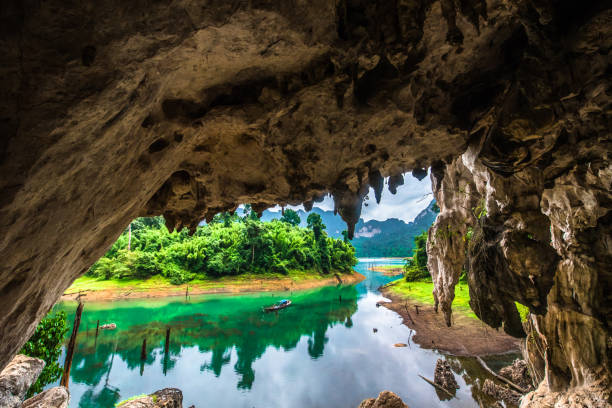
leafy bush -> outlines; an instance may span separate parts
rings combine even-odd
[[[19,353],[44,360],[46,364],[36,382],[28,389],[27,398],[42,391],[44,386],[58,380],[62,373],[62,369],[59,365],[58,361],[61,351],[62,342],[68,330],[68,325],[66,319],[66,315],[63,311],[53,315],[49,315],[41,320],[37,327],[35,332]]]

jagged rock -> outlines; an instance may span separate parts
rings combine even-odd
[[[70,400],[70,393],[65,387],[57,386],[46,390],[23,402],[20,408],[68,408]]]
[[[35,383],[45,365],[44,361],[40,359],[27,356],[21,354],[14,357],[10,363],[0,372],[0,407],[9,408],[20,407],[23,400],[30,386]]]
[[[513,363],[513,364],[502,368],[499,373],[502,376],[508,379],[522,388],[526,390],[533,389],[533,386],[531,376],[530,377],[528,366],[525,360],[517,359]]]
[[[375,400],[374,398],[367,399],[361,402],[358,408],[408,408],[407,404],[404,404],[400,397],[392,392],[388,391],[382,391]]]
[[[490,379],[486,379],[483,384],[482,388],[482,392],[492,397],[499,401],[503,401],[504,403],[513,405],[517,406],[522,395],[515,391],[510,389],[504,386],[499,385],[495,383]]]
[[[584,407],[595,408],[608,408],[612,407],[612,387],[604,376],[599,378],[593,378],[584,386],[578,387],[566,392],[551,392],[544,381],[535,391],[526,394],[521,401],[520,408],[580,408]]]
[[[436,363],[434,374],[434,383],[440,386],[452,394],[455,394],[456,390],[459,386],[456,381],[450,365],[447,361],[442,359],[438,359]],[[450,398],[446,395],[444,395],[445,398]]]
[[[147,396],[146,396],[129,401],[121,405],[124,408],[182,408],[182,404],[183,396],[181,390],[174,388],[165,388]]]

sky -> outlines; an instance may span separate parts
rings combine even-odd
[[[413,177],[409,172],[404,175],[404,185],[398,187],[396,195],[391,194],[388,190],[387,185],[388,179],[385,180],[385,187],[383,190],[380,204],[376,204],[373,190],[368,194],[369,200],[363,202],[361,218],[366,222],[373,219],[381,221],[391,218],[397,218],[410,223],[422,210],[426,208],[433,198],[431,187],[431,181],[429,175],[420,181]],[[333,210],[333,199],[327,195],[323,202],[319,203],[314,203],[314,206],[326,210]],[[289,206],[286,208],[300,209],[304,210],[301,204],[300,206]],[[268,210],[272,211],[280,211],[280,207],[278,206]]]

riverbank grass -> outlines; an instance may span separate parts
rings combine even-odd
[[[384,286],[392,293],[407,299],[411,299],[423,304],[434,305],[433,292],[433,284],[432,279],[408,282],[404,278],[400,278]],[[452,306],[453,310],[466,315],[477,320],[478,318],[470,307],[469,303],[470,299],[468,283],[459,281],[455,287],[455,297]],[[529,310],[526,306],[516,302],[517,308],[521,317],[521,321],[526,321]]]
[[[433,282],[430,280],[424,280],[408,282],[403,278],[391,282],[385,286],[391,293],[407,299],[411,299],[423,304],[434,305],[433,293]],[[467,283],[462,282],[458,282],[455,288],[455,298],[453,302],[453,310],[466,315],[474,319],[478,319],[469,306],[469,291]]]
[[[160,275],[156,275],[146,279],[114,279],[106,280],[95,277],[85,276],[79,278],[65,291],[63,295],[75,295],[81,292],[120,292],[141,293],[167,291],[173,294],[188,287],[190,292],[195,291],[202,292],[208,291],[215,292],[222,289],[243,288],[253,286],[253,290],[257,291],[258,286],[275,283],[319,286],[318,282],[334,280],[336,274],[342,278],[348,275],[352,276],[356,273],[347,274],[335,271],[325,274],[312,270],[290,270],[288,274],[283,274],[270,272],[254,274],[248,273],[237,275],[227,275],[218,278],[208,277],[195,279],[181,285],[175,285],[167,278]]]

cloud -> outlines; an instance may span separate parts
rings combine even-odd
[[[376,204],[374,192],[371,188],[367,199],[362,207],[361,217],[364,221],[375,220],[383,221],[390,218],[396,218],[410,223],[422,210],[426,208],[433,198],[430,177],[426,177],[420,181],[413,177],[409,172],[404,175],[404,185],[398,187],[395,195],[391,194],[387,188],[388,178],[385,183],[380,204]],[[333,210],[334,206],[333,198],[327,195],[321,203],[315,203],[314,206],[328,211]],[[298,206],[290,206],[287,208],[299,209],[303,209],[303,205]],[[280,211],[280,206],[269,209],[271,211]]]

